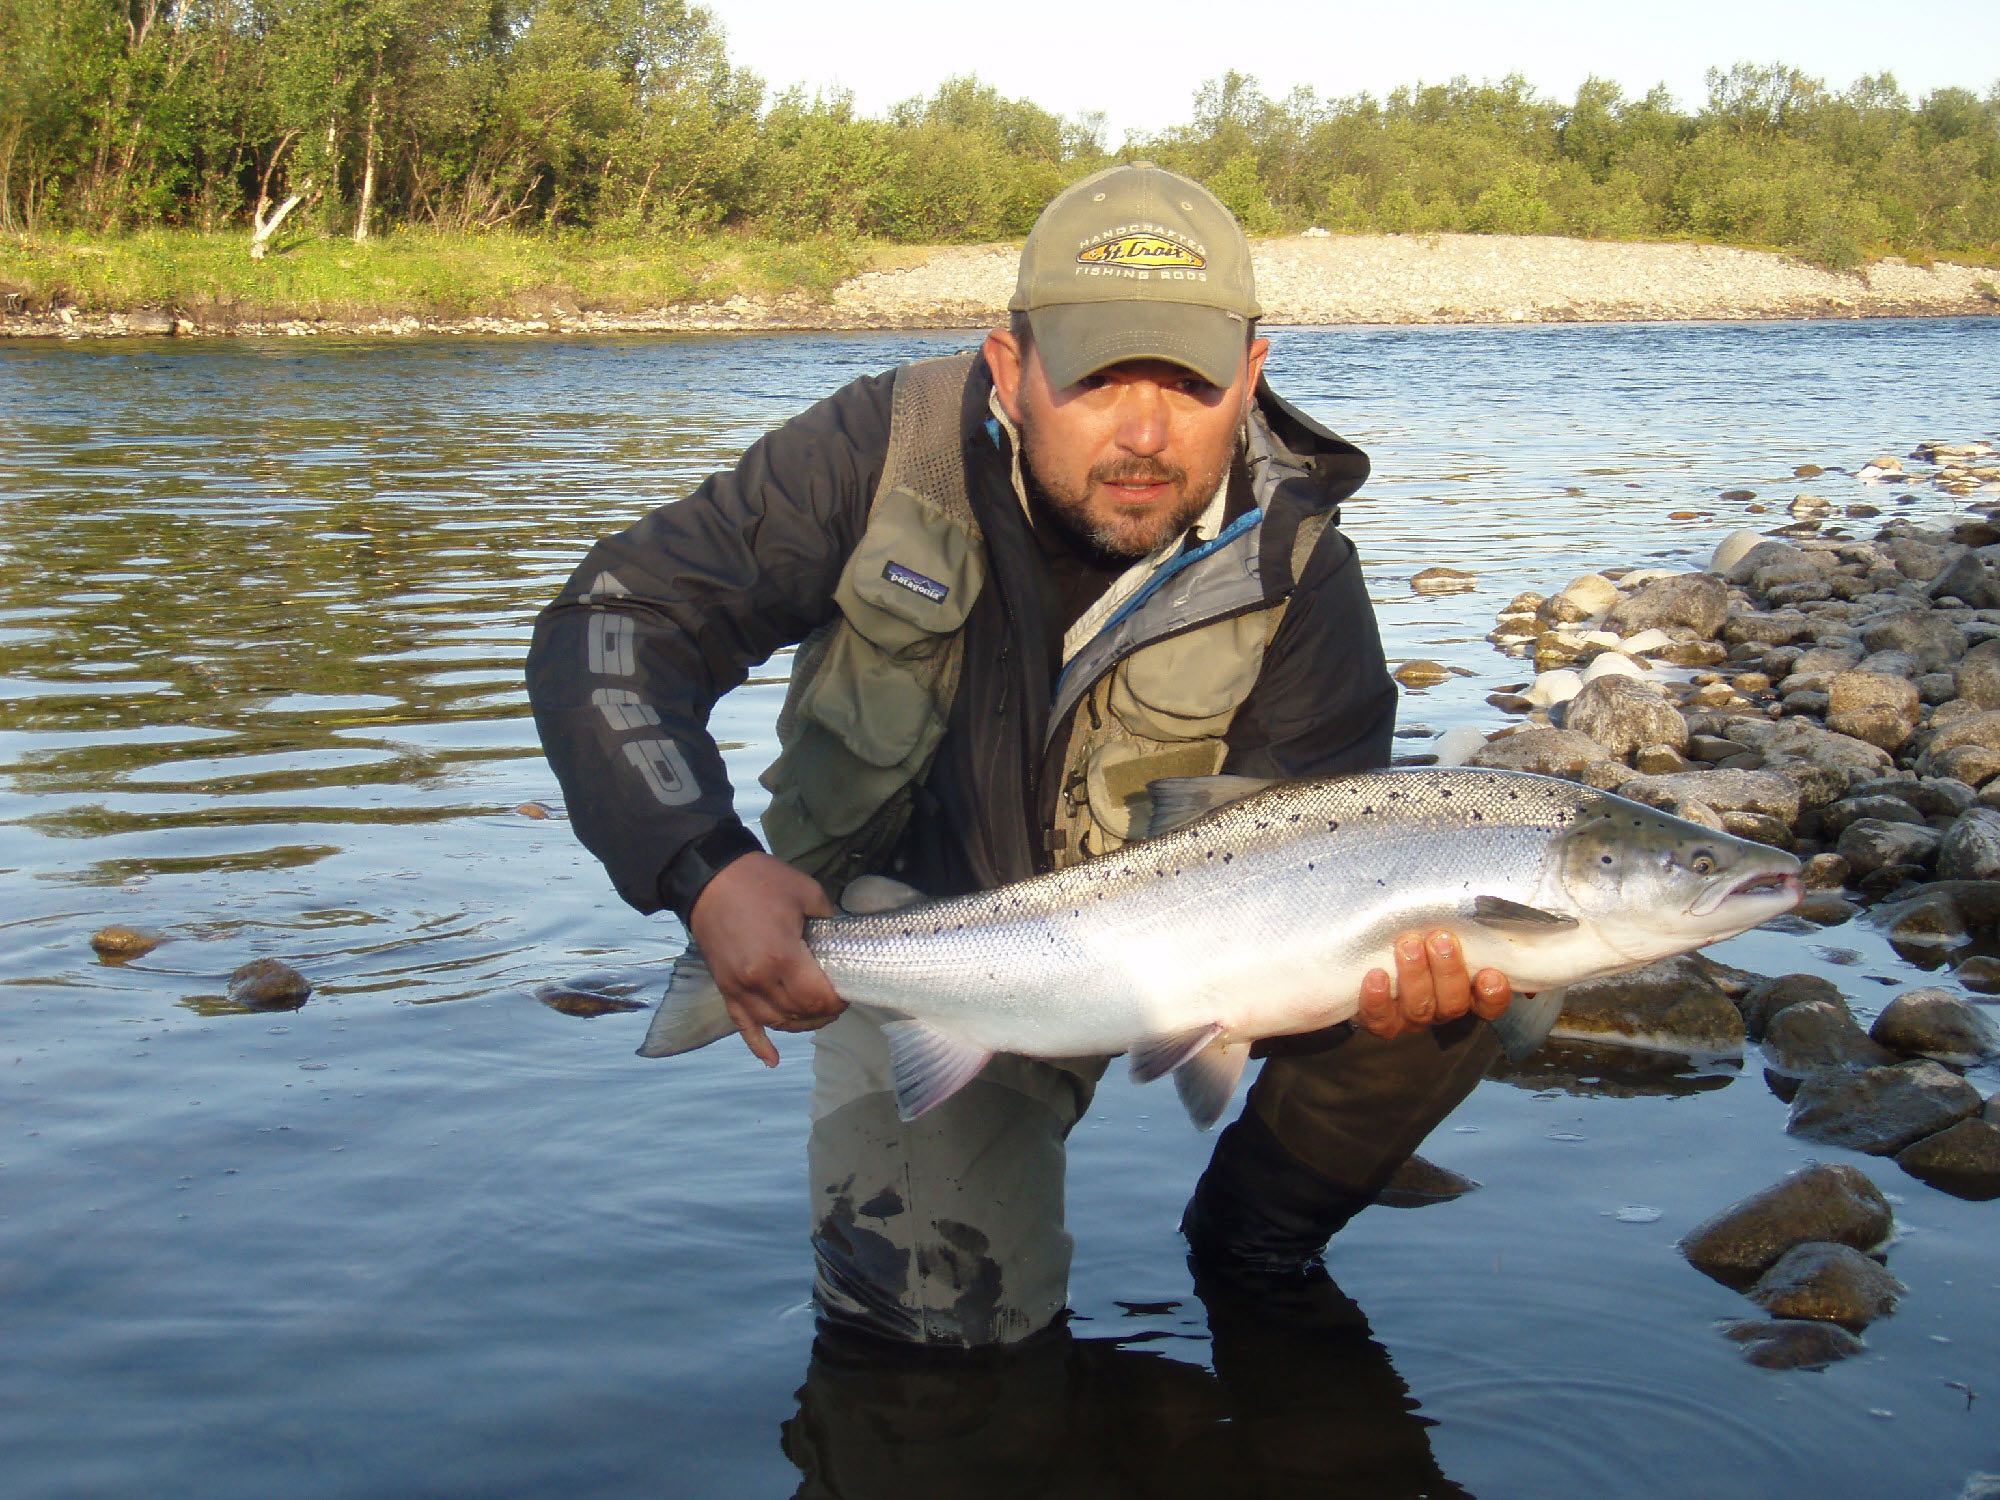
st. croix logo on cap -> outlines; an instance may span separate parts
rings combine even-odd
[[[1088,245],[1078,253],[1076,260],[1079,265],[1115,266],[1137,269],[1205,269],[1207,260],[1202,253],[1170,236],[1161,233],[1143,232],[1124,234],[1104,242]]]

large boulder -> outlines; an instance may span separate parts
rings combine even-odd
[[[1893,1155],[1919,1140],[1979,1113],[1982,1101],[1975,1087],[1939,1064],[1923,1061],[1849,1072],[1824,1071],[1807,1077],[1794,1099],[1786,1131],[1808,1139],[1876,1155]]]
[[[1894,760],[1878,746],[1797,720],[1772,721],[1748,717],[1732,720],[1729,733],[1763,756],[1766,769],[1786,775],[1800,787],[1804,807],[1819,807],[1846,794],[1855,784],[1885,776],[1894,770]]]
[[[1607,629],[1623,636],[1646,630],[1684,627],[1702,639],[1713,639],[1728,617],[1729,597],[1725,585],[1708,574],[1696,573],[1670,576],[1653,581],[1615,604],[1604,623]]]
[[[1863,644],[1872,652],[1900,651],[1909,655],[1923,672],[1948,670],[1966,653],[1968,642],[1964,632],[1949,619],[1927,608],[1894,612],[1876,620],[1862,631]]]
[[[1888,1201],[1864,1172],[1848,1164],[1814,1164],[1712,1216],[1683,1237],[1678,1246],[1693,1266],[1725,1284],[1742,1287],[1754,1281],[1796,1245],[1816,1241],[1834,1242],[1870,1252],[1889,1238],[1894,1221]]]
[[[1827,727],[1834,732],[1848,735],[1892,752],[1908,740],[1918,724],[1921,697],[1915,683],[1904,677],[1857,670],[1838,673],[1830,680]]]
[[[1952,669],[1958,699],[1986,709],[2000,708],[2000,637],[1975,644]]]
[[[1886,867],[1899,865],[1922,866],[1928,864],[1936,852],[1942,837],[1939,831],[1926,825],[1861,818],[1848,825],[1839,836],[1835,851],[1846,859],[1854,876],[1861,877]]]
[[[1711,1057],[1742,1055],[1745,1036],[1743,1017],[1698,958],[1680,955],[1625,973],[1573,984],[1567,988],[1556,1034],[1569,1039],[1608,1042],[1645,1049]]]
[[[1979,1008],[1947,990],[1926,987],[1904,992],[1889,1003],[1878,1016],[1868,1034],[1883,1047],[1908,1056],[1919,1056],[1950,1064],[1972,1066],[2000,1052],[2000,1034]]]
[[[1760,1277],[1746,1295],[1774,1316],[1833,1322],[1855,1331],[1892,1312],[1907,1288],[1878,1262],[1848,1245],[1824,1242],[1809,1242],[1794,1247]]]
[[[1634,678],[1614,675],[1589,680],[1565,708],[1564,727],[1588,736],[1614,758],[1625,759],[1644,746],[1665,745],[1678,749],[1686,744],[1688,732],[1685,719],[1674,705],[1666,700],[1656,687]]]
[[[1961,1197],[1976,1199],[2000,1198],[2000,1126],[1985,1118],[1970,1118],[1917,1141],[1896,1154],[1897,1164],[1924,1182]]]
[[[1568,729],[1531,728],[1492,740],[1469,758],[1467,765],[1486,768],[1523,770],[1575,779],[1588,766],[1608,760],[1603,748],[1588,736]]]
[[[1976,551],[1966,551],[1935,578],[1930,587],[1930,596],[1934,599],[1956,598],[1963,603],[1976,609],[2000,608],[2000,572],[1989,558]]]
[[[1830,1068],[1884,1067],[1897,1062],[1898,1056],[1866,1035],[1844,1004],[1817,1000],[1789,1005],[1769,1018],[1762,1044],[1766,1065],[1772,1072],[1788,1077],[1805,1077]]]

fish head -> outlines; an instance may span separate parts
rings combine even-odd
[[[1578,915],[1612,946],[1639,963],[1687,951],[1752,928],[1792,909],[1803,896],[1800,862],[1791,854],[1607,794],[1600,805],[1583,813],[1563,835],[1560,865],[1565,892]]]

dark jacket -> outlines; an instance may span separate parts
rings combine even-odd
[[[621,896],[643,912],[672,906],[684,919],[708,874],[756,844],[738,820],[708,715],[757,665],[834,617],[833,588],[865,525],[886,450],[893,373],[858,379],[752,445],[736,467],[597,545],[537,622],[526,671],[538,728],[580,840],[604,862]],[[1039,555],[1012,484],[1008,440],[990,419],[984,364],[967,384],[960,427],[971,499],[987,541],[989,577],[966,622],[963,672],[944,737],[894,866],[899,877],[935,896],[991,887],[1047,869],[1045,846],[1066,726],[1050,726],[1052,687]],[[1273,432],[1303,463],[1266,498],[1258,551],[1264,603],[1294,593],[1254,688],[1231,724],[1226,771],[1255,776],[1307,776],[1386,765],[1396,702],[1353,546],[1329,523],[1294,586],[1289,557],[1300,520],[1336,506],[1367,477],[1366,456],[1262,388],[1257,397]],[[1232,483],[1231,512],[1250,505],[1240,468]]]

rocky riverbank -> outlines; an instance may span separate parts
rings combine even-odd
[[[1990,314],[2000,312],[2000,271],[1945,263],[1921,266],[1890,258],[1852,272],[1833,272],[1768,252],[1709,245],[1585,241],[1552,237],[1307,234],[1255,242],[1259,291],[1269,325],[1429,324],[1776,319]],[[570,335],[653,332],[983,328],[1002,320],[1013,286],[1019,246],[936,247],[907,263],[854,275],[823,299],[801,293],[667,306],[635,312],[593,311],[556,292],[517,316],[276,317],[245,310],[189,305],[97,312],[64,306],[0,308],[0,336],[72,338],[127,336],[269,336]]]
[[[1990,442],[1922,443],[1906,456],[1880,455],[1850,474],[1879,486],[1882,502],[1837,506],[1807,490],[1775,505],[1745,490],[1724,497],[1780,524],[1726,536],[1703,571],[1606,570],[1512,599],[1489,639],[1538,670],[1488,699],[1514,721],[1495,732],[1451,731],[1425,759],[1564,776],[1799,855],[1809,894],[1788,922],[1804,933],[1857,920],[1877,924],[1900,954],[1956,983],[1910,988],[1878,1008],[1866,1030],[1841,988],[1817,975],[1753,975],[1696,955],[1570,989],[1554,1042],[1518,1082],[1547,1083],[1565,1045],[1659,1049],[1715,1060],[1758,1050],[1768,1086],[1791,1106],[1787,1132],[1823,1145],[1889,1159],[1929,1187],[1973,1200],[2000,1199],[2000,1103],[1969,1079],[2000,1056],[2000,780],[2000,454]],[[1775,1315],[1726,1329],[1755,1363],[1815,1368],[1860,1351],[1859,1329],[1892,1310],[1904,1288],[1875,1261],[1894,1233],[1890,1203],[1858,1167],[1824,1165],[1799,1174],[1689,1232],[1681,1246],[1691,1262]],[[1893,517],[1927,489],[1967,500],[1968,509],[1943,527]],[[1468,574],[1432,568],[1410,580],[1419,593],[1471,588]],[[1399,667],[1406,686],[1440,680],[1430,663]],[[1798,476],[1808,486],[1827,472],[1806,466]]]

